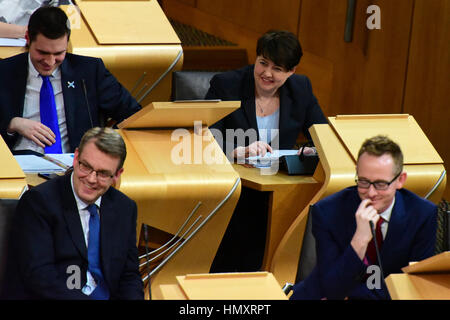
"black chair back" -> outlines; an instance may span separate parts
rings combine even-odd
[[[206,94],[209,89],[210,85],[210,81],[212,77],[221,72],[199,71],[176,71],[172,73],[172,86],[171,99],[172,101],[181,100],[200,100],[204,99]]]
[[[307,221],[300,255],[299,260],[296,279],[295,283],[305,280],[307,276],[311,273],[316,264],[316,250],[315,239],[312,233],[312,211],[313,205],[311,205],[308,212]]]
[[[10,244],[11,233],[13,225],[13,220],[15,211],[18,201],[17,199],[0,199],[0,293],[5,281],[8,258],[8,252]]]

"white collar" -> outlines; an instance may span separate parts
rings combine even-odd
[[[386,210],[381,213],[380,212],[380,216],[384,219],[385,222],[389,222],[392,213],[393,207],[395,203],[395,196],[391,204]]]

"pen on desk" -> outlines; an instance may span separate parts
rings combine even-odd
[[[47,155],[43,155],[42,157],[46,160],[47,160],[53,163],[66,170],[70,168],[70,166],[68,166],[62,162],[54,158]]]

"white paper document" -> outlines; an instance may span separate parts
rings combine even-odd
[[[47,154],[44,156],[54,159],[57,163],[48,160],[42,157],[35,155],[16,155],[14,156],[16,160],[19,164],[22,169],[25,173],[46,173],[65,172],[66,168],[72,166],[73,160],[73,153],[69,154]]]
[[[24,47],[26,44],[26,40],[22,38],[0,38],[0,46],[19,47]]]
[[[298,150],[273,150],[273,152],[272,153],[268,152],[263,156],[256,156],[248,157],[247,159],[249,164],[251,164],[257,168],[260,168],[269,167],[272,165],[272,161],[278,161],[280,157],[287,155],[296,155],[298,152]]]

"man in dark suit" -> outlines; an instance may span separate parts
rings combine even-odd
[[[13,252],[16,256],[18,273],[27,298],[50,299],[143,299],[143,286],[138,267],[138,254],[136,246],[136,224],[137,210],[135,202],[111,186],[117,182],[123,171],[123,165],[126,155],[125,143],[119,134],[112,129],[95,127],[87,131],[75,153],[73,163],[73,172],[46,182],[31,189],[24,194],[18,203],[14,228]],[[94,223],[99,219],[99,226],[96,232]],[[97,236],[97,243],[93,242]],[[99,247],[95,253],[95,246]]]
[[[102,118],[111,118],[120,122],[142,108],[105,67],[101,59],[69,54],[67,50],[70,33],[69,23],[66,14],[59,7],[42,7],[35,11],[29,21],[26,37],[29,51],[0,61],[0,133],[11,150],[32,150],[43,153],[45,147],[52,146],[59,135],[62,152],[73,152],[78,145],[83,134],[90,128],[101,125]],[[40,110],[43,77],[48,77],[52,88],[57,117],[56,130],[44,123]]]
[[[390,299],[389,294],[381,278],[381,269],[368,267],[381,264],[385,278],[392,273],[402,273],[401,268],[407,266],[412,261],[420,261],[433,255],[436,237],[437,217],[437,207],[432,203],[419,197],[406,189],[402,189],[407,177],[403,169],[403,156],[399,146],[385,136],[376,136],[364,142],[358,154],[356,186],[347,188],[323,199],[313,206],[312,215],[312,230],[316,241],[317,265],[306,279],[295,286],[291,299],[318,299],[322,298],[333,299]],[[379,241],[380,261],[377,257],[369,221],[376,226],[376,237]]]

